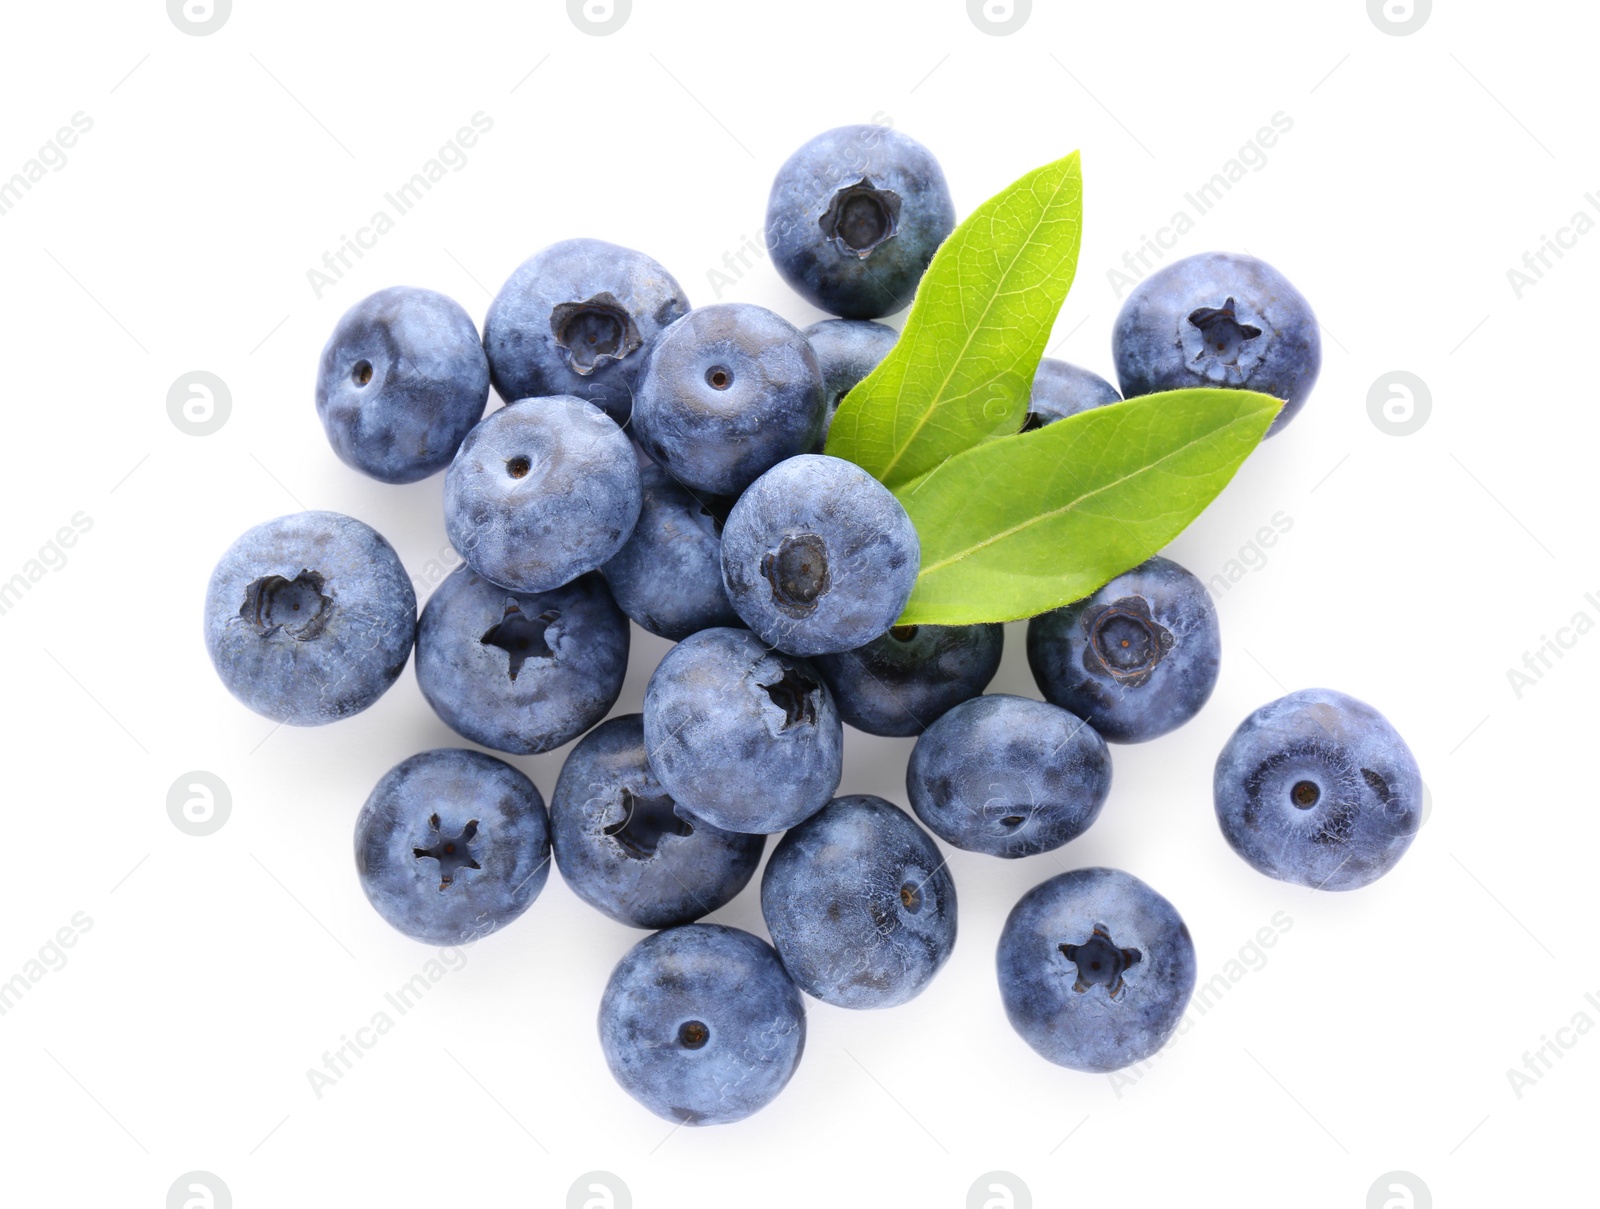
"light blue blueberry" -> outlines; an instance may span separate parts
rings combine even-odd
[[[1266,435],[1279,433],[1302,408],[1319,375],[1321,364],[1320,328],[1307,300],[1275,268],[1250,255],[1211,252],[1192,256],[1159,269],[1139,283],[1124,302],[1113,329],[1113,356],[1124,398],[1187,388],[1242,388],[1286,401]]]
[[[333,450],[344,463],[380,481],[397,484],[418,481],[447,467],[467,434],[482,416],[490,387],[489,368],[475,326],[465,310],[447,296],[423,289],[392,287],[367,297],[344,314],[322,352],[316,387],[316,407]]]
[[[659,932],[638,942],[620,961],[603,991],[598,1021],[601,1046],[609,1068],[620,1086],[644,1107],[675,1124],[712,1125],[742,1120],[770,1103],[790,1081],[805,1049],[806,1017],[801,995],[771,947],[749,933],[720,925],[692,924]]]
[[[769,650],[749,631],[713,627],[690,636],[667,653],[647,683],[643,713],[644,738],[651,770],[682,809],[726,831],[765,835],[791,828],[823,807],[832,797],[842,774],[842,724],[822,676],[806,661]]]
[[[627,668],[630,640],[628,625],[600,577],[591,573],[545,593],[515,593],[489,582],[463,564],[442,582],[424,607],[417,635],[416,673],[420,689],[441,720],[465,738],[497,750],[524,755],[549,751],[586,732],[608,713],[620,694]]]
[[[798,656],[834,653],[859,648],[886,633],[906,609],[920,567],[920,541],[908,514],[892,493],[861,467],[838,458],[809,454],[791,458],[768,471],[746,490],[730,512],[722,537],[722,574],[729,599],[741,619],[768,644]]]
[[[356,819],[355,855],[361,886],[371,904],[388,923],[412,939],[439,946],[470,945],[521,916],[538,896],[548,878],[550,855],[549,828],[543,799],[528,777],[495,757],[464,749],[439,749],[415,755],[396,766],[380,780]]]
[[[1271,877],[1320,890],[1339,891],[1364,887],[1390,871],[1409,848],[1421,824],[1423,787],[1417,763],[1407,744],[1384,716],[1368,704],[1335,690],[1306,688],[1256,709],[1237,729],[1218,758],[1214,776],[1214,803],[1223,834],[1235,851],[1253,867]]]
[[[997,973],[1006,1014],[1015,1031],[1039,1054],[1053,1063],[1081,1071],[1103,1073],[1118,1070],[1151,1057],[1167,1042],[1181,1021],[1196,983],[1196,958],[1190,931],[1172,904],[1135,876],[1110,868],[1085,868],[1057,875],[1026,893],[1006,919],[997,951]]]
[[[942,169],[926,146],[890,127],[868,124],[834,128],[808,141],[780,168],[770,192],[766,220],[766,242],[775,267],[794,289],[821,310],[850,319],[875,319],[908,306],[935,252],[955,227],[955,209]]]
[[[826,1002],[848,1008],[886,1008],[904,1003],[920,994],[950,957],[958,930],[955,886],[938,846],[906,813],[885,800],[869,795],[842,796],[784,835],[768,863],[761,886],[762,912],[783,964],[802,990]]]
[[[318,511],[282,516],[245,532],[222,556],[211,575],[205,605],[203,635],[216,672],[233,695],[252,710],[275,721],[303,726],[322,725],[355,714],[373,704],[398,678],[410,654],[416,630],[415,593],[394,549],[379,533],[357,520],[334,512]]]
[[[469,434],[447,473],[444,498],[446,535],[471,568],[490,581],[515,592],[543,592],[560,586],[607,562],[624,545],[640,515],[641,493],[635,451],[625,434],[603,411],[575,397],[524,399],[489,415]]]
[[[483,341],[496,390],[504,400],[565,395],[578,397],[606,411],[620,425],[627,424],[638,374],[660,332],[690,309],[679,283],[657,262],[644,254],[597,239],[583,238],[554,243],[525,261],[506,282],[488,310]]]
[[[679,481],[696,491],[733,496],[782,459],[811,450],[819,439],[826,410],[823,381],[815,352],[802,333],[784,318],[752,304],[723,303],[695,309],[672,325],[655,345],[640,380],[633,415],[633,432],[643,449]]]

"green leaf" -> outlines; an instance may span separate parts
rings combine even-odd
[[[921,569],[901,624],[965,624],[1026,618],[1079,599],[1161,550],[1211,502],[1262,438],[1283,404],[1270,396],[1240,390],[1196,389],[1155,394],[1084,412],[1030,432],[985,443],[956,456],[895,493],[914,521],[921,543]]]
[[[1052,327],[1075,274],[1081,234],[1082,180],[1077,152],[1026,175],[981,206],[942,243],[921,282],[898,342],[879,366],[844,399],[831,426],[825,453],[855,462],[892,488],[926,474],[946,459],[992,437],[1017,432],[1026,414],[1032,382]]]

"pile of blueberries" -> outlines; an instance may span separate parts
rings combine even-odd
[[[673,276],[647,255],[589,238],[554,244],[518,267],[489,308],[482,338],[460,305],[427,289],[388,288],[341,318],[320,359],[315,404],[336,454],[384,483],[409,483],[445,470],[445,530],[464,560],[421,610],[393,547],[364,522],[326,511],[279,517],[245,533],[216,565],[205,606],[205,642],[222,681],[248,707],[281,723],[323,725],[367,708],[398,679],[412,652],[421,692],[447,726],[482,748],[525,756],[575,740],[548,805],[524,773],[483,751],[455,747],[416,754],[382,776],[356,821],[355,864],[368,900],[400,932],[433,946],[471,943],[520,917],[542,890],[552,857],[574,893],[617,922],[652,931],[619,962],[600,1001],[599,1036],[613,1075],[634,1098],[671,1121],[700,1124],[740,1120],[769,1102],[791,1078],[805,1045],[804,993],[845,1008],[889,1008],[920,994],[950,956],[958,928],[955,886],[937,843],[1011,859],[1058,849],[1091,827],[1109,795],[1112,743],[1149,742],[1190,720],[1212,695],[1219,668],[1219,622],[1204,585],[1176,562],[1155,556],[1078,602],[1030,621],[1026,651],[1044,701],[984,692],[1001,660],[1002,626],[897,626],[919,569],[919,536],[894,496],[858,466],[820,453],[833,410],[894,346],[897,332],[872,320],[904,308],[956,219],[942,171],[926,148],[891,129],[858,125],[809,141],[780,170],[768,202],[767,241],[775,265],[805,298],[837,317],[801,330],[758,305],[690,306]],[[1214,805],[1226,841],[1261,873],[1324,890],[1354,889],[1384,874],[1407,849],[1420,823],[1422,784],[1411,751],[1378,711],[1340,692],[1310,689],[1261,707],[1237,729],[1215,766]],[[1197,978],[1193,941],[1174,906],[1135,876],[1089,867],[1045,880],[1016,904],[998,941],[998,979],[1011,1025],[1044,1058],[1081,1071],[1112,1071],[1155,1053],[1180,1021]],[[1320,368],[1319,328],[1305,299],[1271,267],[1246,255],[1204,254],[1165,267],[1133,291],[1116,322],[1112,349],[1122,393],[1091,372],[1052,360],[1040,366],[1023,432],[1131,396],[1192,386],[1248,387],[1285,400],[1275,432],[1301,408]],[[874,735],[918,736],[905,776],[914,818],[880,797],[839,796],[844,723]],[[630,621],[676,643],[650,678],[641,714],[610,718],[627,670]],[[781,833],[759,887],[772,945],[738,929],[695,922],[732,900],[754,876],[769,835]],[[510,405],[483,415],[491,385]]]

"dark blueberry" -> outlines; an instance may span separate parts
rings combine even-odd
[[[888,326],[868,320],[830,319],[813,324],[802,331],[816,354],[823,378],[827,407],[822,432],[813,451],[822,454],[831,423],[843,398],[875,369],[897,342],[899,333]]]
[[[1002,652],[1004,628],[998,623],[957,627],[930,625],[896,626],[877,639],[852,651],[817,656],[813,661],[830,686],[843,721],[867,733],[884,736],[916,736],[953,707],[982,693],[997,672]]]
[[[584,900],[613,919],[635,927],[656,929],[690,923],[731,901],[753,876],[765,845],[765,837],[730,833],[684,814],[651,771],[646,758],[641,715],[634,714],[610,719],[585,736],[568,755],[550,802],[554,857],[567,885]]]
[[[1122,397],[1114,386],[1094,373],[1063,361],[1046,358],[1040,362],[1032,387],[1029,409],[1021,430],[1027,432],[1082,412],[1122,401]]]
[[[907,790],[916,815],[939,837],[960,848],[1010,859],[1053,850],[1078,837],[1096,820],[1110,791],[1112,768],[1105,742],[1089,724],[1058,706],[1010,695],[994,694],[971,699],[949,710],[918,738],[907,768]]]
[[[1142,742],[1172,731],[1193,718],[1211,697],[1219,671],[1220,633],[1214,605],[1204,585],[1182,566],[1165,558],[1155,557],[1110,581],[1086,599],[1034,618],[1028,628],[1028,660],[1044,698],[1086,719],[1104,739],[1113,742]]]
[[[678,641],[701,629],[741,624],[723,588],[721,569],[721,529],[732,500],[690,491],[653,463],[641,469],[642,506],[639,520],[627,542],[601,570],[622,610],[650,633]]]

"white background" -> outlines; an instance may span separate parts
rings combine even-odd
[[[6,700],[7,869],[0,901],[0,981],[22,971],[79,911],[93,924],[0,1019],[7,1204],[161,1206],[181,1172],[214,1172],[239,1205],[561,1205],[580,1173],[615,1172],[639,1206],[962,1204],[980,1173],[1014,1172],[1037,1203],[1361,1206],[1383,1172],[1413,1172],[1440,1205],[1522,1205],[1567,1182],[1590,1189],[1599,1035],[1571,1032],[1554,1068],[1516,1094],[1506,1073],[1580,1014],[1600,1023],[1594,919],[1594,674],[1600,638],[1584,636],[1519,698],[1506,672],[1581,611],[1600,621],[1593,535],[1596,236],[1586,236],[1518,299],[1505,275],[1600,190],[1592,127],[1593,8],[1444,2],[1413,36],[1380,33],[1361,0],[1273,5],[1044,3],[1014,36],[981,32],[959,0],[637,3],[620,33],[587,35],[558,1],[447,4],[238,0],[218,33],[184,35],[157,1],[7,5],[0,93],[0,179],[19,169],[80,110],[94,126],[0,221],[6,367],[3,580],[82,512],[93,526],[0,620]],[[1209,579],[1282,512],[1293,527],[1220,601],[1225,650],[1220,688],[1196,722],[1155,744],[1116,748],[1113,795],[1094,830],[1060,852],[1011,863],[954,851],[962,930],[952,961],[922,997],[890,1013],[853,1013],[812,1003],[807,1053],[788,1091],[747,1123],[676,1131],[622,1094],[603,1066],[593,1019],[608,970],[640,935],[600,917],[554,878],[523,921],[478,947],[319,1100],[306,1076],[431,957],[375,916],[353,874],[351,824],[375,780],[407,754],[460,741],[429,713],[410,672],[367,713],[325,730],[278,729],[235,704],[213,676],[200,639],[201,596],[213,561],[245,527],[302,507],[347,511],[385,532],[422,584],[444,545],[438,478],[400,489],[367,481],[335,461],[311,406],[317,352],[345,307],[391,283],[442,289],[481,320],[494,289],[525,256],[556,239],[590,234],[646,250],[671,268],[697,305],[715,300],[708,272],[758,233],[772,173],[803,140],[835,124],[888,120],[934,149],[963,213],[1030,168],[1081,147],[1087,188],[1083,257],[1052,351],[1107,374],[1116,295],[1106,275],[1280,111],[1294,126],[1171,253],[1245,248],[1283,269],[1325,322],[1325,370],[1311,401],[1169,553]],[[1064,868],[1104,863],[1136,872],[1179,906],[1196,936],[1202,981],[1224,972],[1279,911],[1293,926],[1130,1086],[1049,1066],[1006,1026],[992,969],[1000,922],[1023,891]],[[1256,875],[1220,839],[1208,788],[1215,754],[1244,714],[1286,690],[1335,686],[1381,707],[1411,743],[1432,793],[1432,816],[1393,875],[1355,894],[1315,894]],[[479,110],[494,129],[320,300],[306,275]],[[222,778],[233,814],[214,836],[186,836],[167,818],[168,787],[192,769]],[[196,368],[227,382],[233,411],[219,432],[197,438],[168,420],[168,387]],[[1426,381],[1434,410],[1414,436],[1389,436],[1368,417],[1368,388],[1396,368]],[[905,742],[849,734],[843,787],[904,801]],[[819,318],[756,259],[722,298],[766,304],[801,324]],[[633,667],[616,712],[633,712],[664,644],[637,631]],[[995,690],[1034,694],[1016,625]],[[716,918],[765,935],[754,886]],[[565,751],[517,762],[549,796]]]

